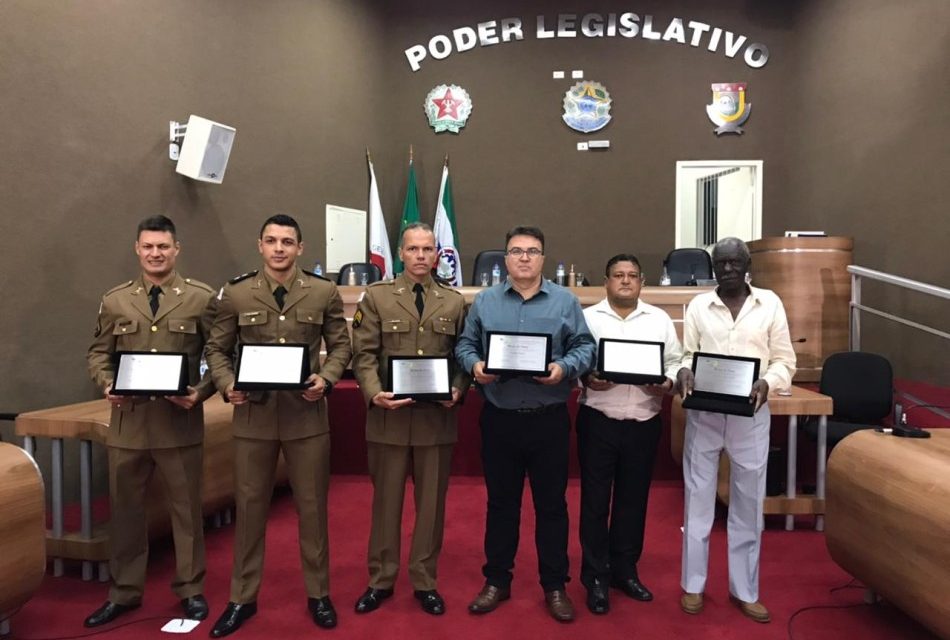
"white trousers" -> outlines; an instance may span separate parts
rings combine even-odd
[[[745,602],[756,602],[759,598],[759,561],[762,531],[764,526],[763,510],[770,431],[770,412],[767,403],[751,418],[699,411],[687,410],[687,417],[683,461],[685,492],[681,587],[687,593],[704,593],[707,578],[710,534],[714,517],[720,451],[725,450],[731,461],[730,487],[727,528],[729,588],[732,595]]]

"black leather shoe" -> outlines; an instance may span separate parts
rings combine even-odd
[[[203,595],[199,594],[181,600],[181,605],[183,609],[186,619],[199,620],[203,620],[207,618],[209,614],[209,607],[207,602]]]
[[[594,614],[601,615],[608,613],[610,606],[608,592],[605,584],[599,581],[595,581],[587,590],[586,604],[590,612]]]
[[[613,579],[611,586],[621,591],[630,598],[640,601],[649,601],[653,600],[653,594],[640,582],[638,578],[628,578],[624,579]]]
[[[209,635],[216,638],[226,636],[238,630],[244,622],[253,616],[257,613],[257,606],[256,602],[241,604],[229,602],[224,611],[215,624]]]
[[[381,605],[382,601],[392,596],[394,592],[392,588],[388,589],[377,589],[370,587],[361,595],[355,606],[356,613],[368,613],[377,609]]]
[[[119,604],[108,601],[84,620],[84,627],[94,627],[109,623],[121,615],[137,608],[141,606],[139,603],[128,605]]]
[[[329,629],[336,627],[337,623],[337,615],[329,596],[321,598],[308,598],[308,609],[315,624],[319,627]]]
[[[420,601],[421,607],[425,612],[434,615],[441,615],[445,613],[445,604],[443,599],[436,590],[416,590],[414,593],[415,598]]]

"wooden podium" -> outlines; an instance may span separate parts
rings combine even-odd
[[[852,263],[853,239],[844,237],[773,237],[748,242],[752,259],[751,269],[753,286],[774,290],[783,301],[788,318],[790,334],[797,357],[797,371],[794,382],[814,382],[819,380],[824,360],[833,353],[848,350],[849,308],[851,293],[851,280],[846,267]]]

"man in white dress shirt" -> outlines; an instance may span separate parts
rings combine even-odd
[[[696,351],[759,358],[761,377],[752,386],[749,401],[756,403],[756,412],[751,418],[688,409],[683,460],[685,495],[681,586],[684,592],[680,606],[687,614],[701,613],[707,573],[709,537],[714,517],[718,465],[721,450],[725,450],[731,462],[729,511],[727,525],[729,581],[730,598],[747,617],[762,623],[770,622],[769,611],[759,601],[759,566],[770,420],[767,398],[770,389],[789,389],[795,371],[796,357],[791,345],[786,315],[782,302],[774,292],[749,286],[745,281],[751,262],[748,246],[738,238],[726,238],[716,244],[712,253],[713,270],[718,284],[716,290],[696,296],[688,306],[684,323],[684,358],[677,379],[683,397],[693,390],[692,357]]]
[[[606,266],[606,299],[584,310],[585,319],[595,339],[606,338],[660,342],[664,344],[663,367],[667,380],[662,384],[642,385],[617,384],[599,378],[596,371],[584,378],[585,386],[577,419],[577,437],[581,476],[581,502],[580,535],[582,550],[581,580],[587,590],[587,607],[593,614],[605,614],[609,609],[608,584],[636,600],[647,601],[654,599],[652,593],[640,582],[637,565],[642,552],[647,504],[656,451],[662,427],[660,416],[663,395],[671,389],[681,362],[682,353],[672,320],[663,310],[639,300],[643,274],[638,259],[629,253],[611,257]]]

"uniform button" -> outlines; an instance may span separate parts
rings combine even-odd
[[[252,323],[256,322],[256,317],[252,317],[251,320]]]
[[[418,330],[421,333],[425,332],[424,331],[424,329],[421,325]]]
[[[153,353],[157,353],[157,349],[156,348],[152,348],[150,351]]]
[[[417,355],[422,355],[424,354],[424,350],[422,349],[418,349],[417,351]]]
[[[124,326],[122,329],[122,332],[126,332],[127,330],[126,326],[125,328]]]
[[[280,321],[284,321],[286,318],[286,316],[284,315],[280,315],[279,318]]]
[[[393,325],[392,328],[393,331],[396,331],[398,327],[397,325]]]
[[[286,341],[286,339],[282,337],[277,341],[281,344],[284,344]]]
[[[150,396],[149,399],[150,401],[154,401],[156,400],[156,396]]]
[[[308,316],[308,320],[311,321],[313,320],[313,317],[312,316]]]
[[[152,332],[156,332],[158,331],[158,327],[154,325],[150,327]]]
[[[184,330],[185,327],[182,325],[180,325],[179,328],[180,330]]]

